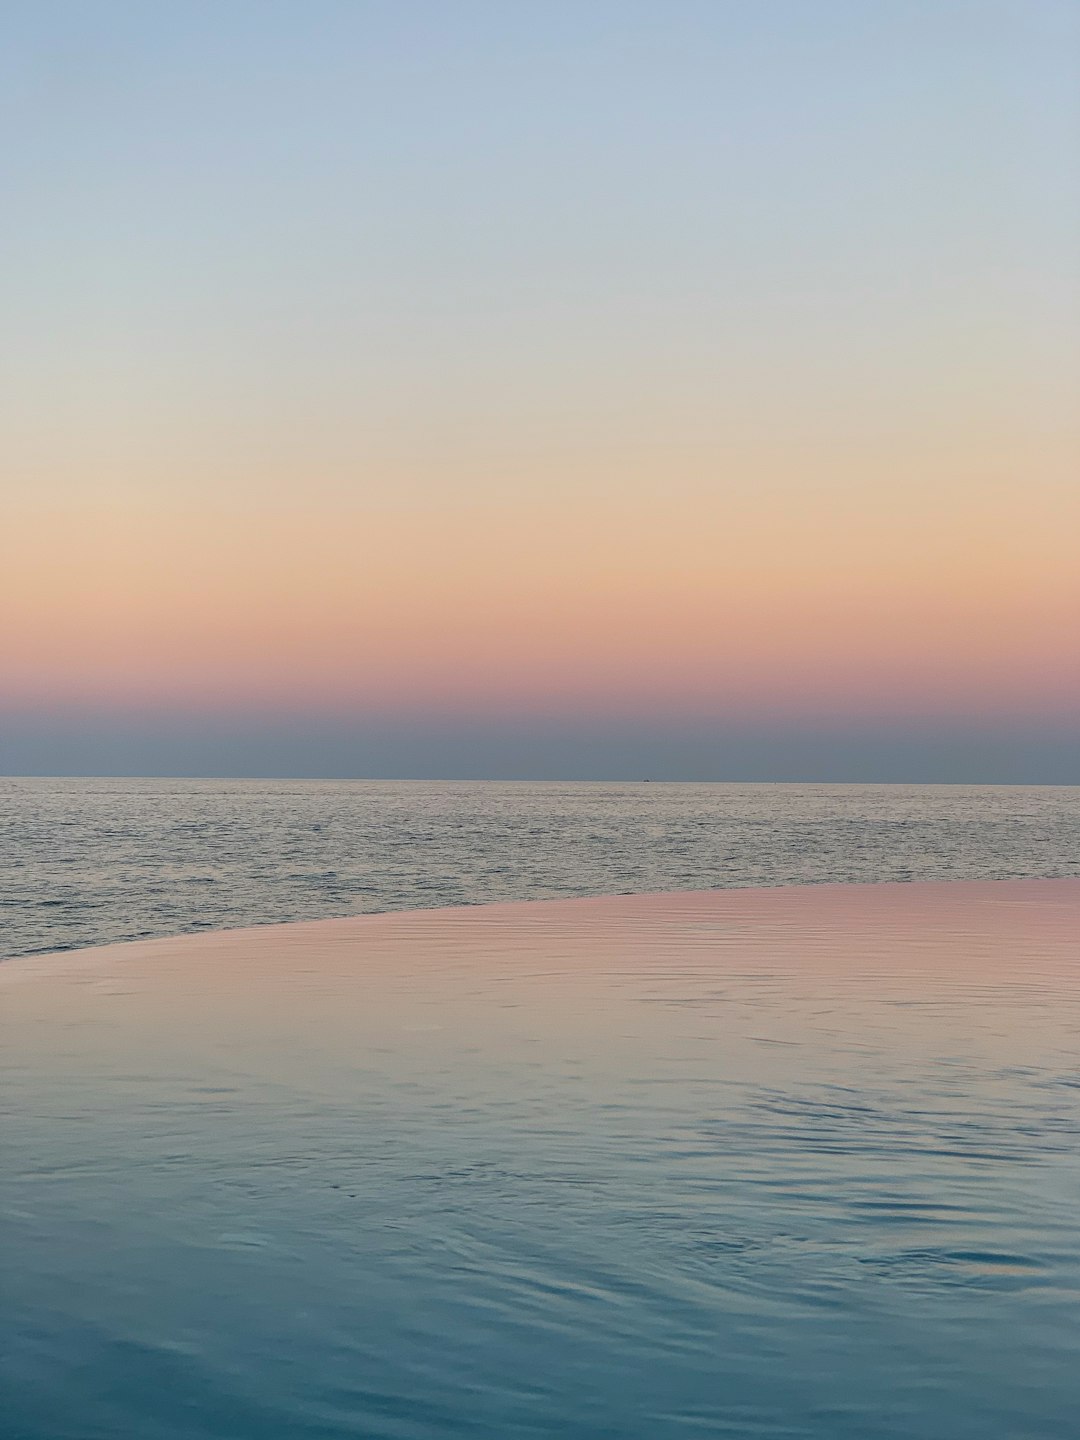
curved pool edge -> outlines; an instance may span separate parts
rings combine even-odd
[[[605,894],[374,911],[339,916],[190,931],[0,959],[0,988],[41,978],[58,978],[109,962],[134,962],[160,955],[174,956],[177,949],[200,949],[219,942],[261,942],[269,947],[275,939],[304,937],[349,939],[400,927],[446,923],[483,923],[484,919],[502,922],[519,918],[571,916],[584,912],[610,913],[613,907],[632,912],[640,909],[651,915],[664,903],[680,907],[696,902],[723,907],[725,900],[767,899],[778,908],[794,898],[796,904],[815,896],[825,901],[842,895],[871,902],[883,897],[908,898],[923,896],[1046,900],[1056,891],[1080,890],[1080,876],[917,881],[825,882],[803,885],[745,886],[638,892],[610,892]]]

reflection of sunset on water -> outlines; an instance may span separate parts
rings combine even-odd
[[[681,1435],[687,1407],[717,1423],[736,1412],[770,1435],[798,1413],[806,1436],[836,1438],[832,1412],[842,1406],[856,1435],[875,1431],[882,1390],[908,1416],[912,1434],[1007,1435],[1000,1419],[1024,1406],[1034,1435],[1078,1397],[1074,1298],[1080,1277],[1074,1202],[1080,1099],[1075,1037],[1080,1019],[1080,881],[779,888],[497,905],[249,929],[13,961],[0,967],[8,1158],[0,1199],[9,1211],[11,1317],[47,1359],[55,1384],[45,1393],[14,1387],[15,1414],[45,1415],[56,1392],[97,1432],[102,1376],[125,1417],[142,1415],[159,1355],[182,1343],[185,1382],[237,1418],[298,1433],[335,1402],[364,1434],[421,1387],[435,1427],[479,1404],[503,1433],[519,1433],[533,1404],[569,1435],[590,1405],[650,1434]],[[94,1387],[83,1368],[81,1294],[92,1294],[96,1323]],[[1031,1363],[1041,1366],[1037,1403],[1022,1378]]]

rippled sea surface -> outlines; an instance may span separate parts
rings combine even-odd
[[[440,1440],[445,1437],[689,1440],[703,1435],[793,1440],[1063,1440],[1080,1411],[1080,881],[815,887],[569,901],[384,915],[176,939],[10,963],[0,969],[4,1440]]]
[[[377,911],[575,895],[810,883],[1080,875],[1080,788],[613,784],[0,779],[0,957],[206,929]]]

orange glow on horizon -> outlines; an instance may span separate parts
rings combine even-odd
[[[777,710],[798,714],[1064,714],[1080,700],[1080,679],[1069,641],[1080,625],[1080,587],[1068,562],[1070,538],[1007,506],[936,516],[932,530],[914,515],[879,516],[817,509],[811,496],[782,510],[680,502],[609,511],[592,497],[570,509],[520,502],[497,513],[364,514],[320,509],[70,508],[59,514],[25,508],[7,545],[2,659],[7,703],[235,706],[257,704],[361,713],[432,707],[449,712],[752,716]]]

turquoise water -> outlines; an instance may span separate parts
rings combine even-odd
[[[343,1437],[766,1437],[770,1440],[1061,1440],[1080,1408],[1080,881],[820,887],[437,910],[171,940],[4,966],[0,989],[5,1440],[274,1440]]]
[[[832,882],[1045,877],[1080,875],[1080,787],[512,783],[226,780],[0,779],[0,958],[160,935],[377,911],[599,894]]]

